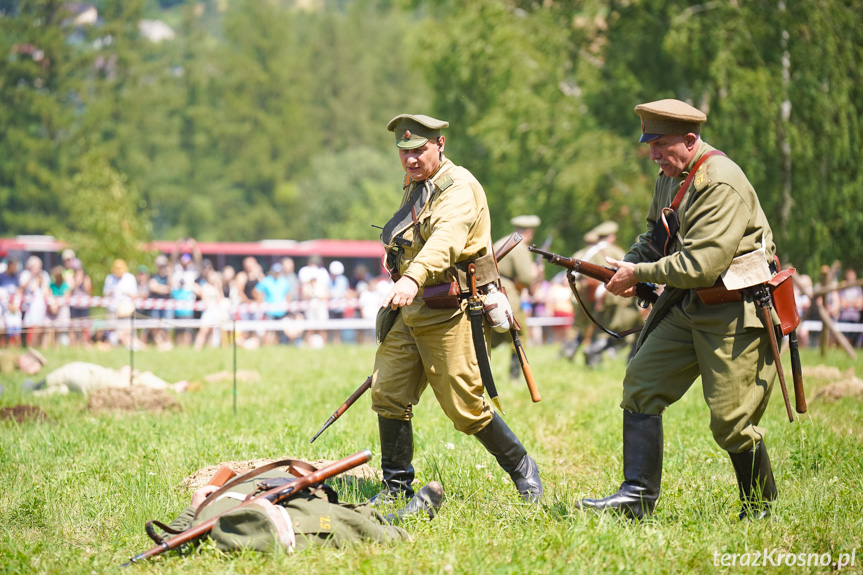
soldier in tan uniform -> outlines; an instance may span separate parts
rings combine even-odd
[[[603,326],[609,330],[618,333],[637,327],[643,322],[636,303],[631,298],[624,298],[610,294],[601,282],[587,278],[593,284],[589,292],[591,296],[589,302],[582,297],[585,305],[592,305],[591,314]],[[619,224],[612,221],[604,221],[591,231],[599,239],[594,245],[587,249],[581,258],[597,265],[607,266],[606,257],[618,260],[624,257],[625,251],[615,243]],[[627,338],[619,339],[607,335],[594,329],[594,337],[584,351],[586,367],[600,366],[604,353],[615,351],[626,344]],[[579,306],[578,311],[583,314]],[[631,335],[627,339],[634,339]]]
[[[776,370],[769,348],[768,334],[761,320],[750,288],[741,289],[742,300],[708,305],[700,300],[694,288],[710,287],[721,280],[727,288],[742,261],[761,267],[769,280],[775,248],[771,230],[755,191],[740,168],[724,155],[712,155],[697,169],[677,211],[680,231],[663,234],[656,230],[675,219],[664,210],[671,205],[683,181],[699,160],[715,149],[700,138],[701,125],[707,118],[701,111],[679,100],[662,100],[637,106],[634,111],[642,118],[642,141],[650,145],[650,156],[660,168],[647,218],[647,228],[622,260],[607,260],[618,270],[606,287],[614,295],[632,296],[636,282],[651,282],[667,286],[648,317],[635,355],[629,363],[623,383],[623,458],[624,480],[616,494],[602,499],[582,499],[583,507],[617,511],[636,518],[652,513],[660,492],[663,448],[662,413],[682,396],[699,376],[711,415],[710,426],[715,442],[731,456],[743,505],[740,517],[765,517],[777,493],[764,439],[765,429],[758,425],[766,408]]]
[[[384,491],[372,498],[376,502],[413,494],[413,459],[412,409],[429,385],[440,405],[457,430],[476,437],[514,481],[519,493],[527,500],[538,500],[543,492],[536,463],[483,394],[483,385],[465,301],[456,301],[452,307],[431,308],[423,298],[432,286],[447,285],[458,278],[461,293],[467,289],[465,272],[471,262],[477,267],[476,283],[480,290],[498,278],[491,249],[490,220],[485,191],[471,173],[444,157],[445,137],[439,133],[449,123],[426,116],[402,114],[390,121],[386,129],[394,133],[401,163],[407,175],[400,209],[384,227],[380,238],[387,247],[387,264],[395,282],[378,313],[378,346],[372,381],[372,409],[378,414]],[[484,324],[484,341],[489,342],[489,326]],[[479,353],[488,353],[487,343]]]
[[[523,239],[499,263],[499,270],[501,282],[520,328],[519,332],[520,340],[524,343],[527,339],[527,319],[521,305],[521,294],[524,289],[530,289],[540,276],[541,269],[536,264],[528,248],[533,241],[535,230],[541,223],[541,219],[535,215],[520,215],[510,220],[514,232],[518,233]],[[491,338],[492,347],[509,342],[512,349],[510,364],[510,379],[518,379],[521,375],[521,366],[516,352],[513,346],[510,334],[493,332]],[[506,236],[495,242],[494,249],[496,254],[510,236]]]
[[[573,295],[570,300],[573,307],[573,319],[572,332],[562,346],[559,356],[573,361],[582,344],[589,344],[592,340],[595,327],[579,305]],[[591,292],[598,285],[597,281],[580,274],[576,284],[580,294],[584,294],[583,301],[589,312],[593,313],[593,303],[590,298]],[[573,258],[582,260],[594,250],[594,246],[599,243],[599,238],[593,229],[584,234],[584,246],[573,254]]]

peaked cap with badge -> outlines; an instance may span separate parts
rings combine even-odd
[[[680,135],[689,133],[700,134],[701,126],[708,119],[705,113],[690,105],[677,99],[665,99],[637,105],[634,110],[641,119],[642,135],[639,142],[644,143],[654,140],[665,134]]]
[[[414,149],[422,146],[430,139],[436,139],[440,137],[440,130],[449,127],[448,121],[439,120],[425,115],[401,114],[392,119],[387,125],[387,130],[395,133],[396,146],[401,149]]]

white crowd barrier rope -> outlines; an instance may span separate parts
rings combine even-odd
[[[347,310],[351,314],[360,315],[361,303],[359,299],[304,300],[281,303],[254,303],[232,302],[226,299],[216,303],[203,301],[189,301],[160,298],[135,299],[95,296],[46,297],[46,304],[82,308],[100,308],[113,311],[132,302],[137,312],[134,321],[135,329],[220,327],[224,330],[234,329],[235,324],[238,331],[297,330],[328,330],[375,329],[375,318],[350,317],[342,319],[309,320],[302,317],[285,316],[277,319],[267,318],[265,314],[301,314],[311,309]],[[44,327],[58,330],[87,328],[104,329],[129,328],[130,317],[120,318],[94,315],[88,318],[47,320],[37,326],[29,325],[25,327]],[[175,317],[170,319],[155,319],[139,312],[153,310],[184,311],[205,311],[209,309],[219,310],[221,317],[217,320]],[[527,325],[531,327],[548,327],[567,326],[572,324],[572,317],[527,317]],[[9,309],[10,305],[18,309],[30,302],[32,296],[0,294],[0,309]],[[841,332],[863,332],[863,323],[837,323],[835,328]],[[813,332],[820,332],[823,328],[822,322],[817,320],[802,321],[799,328]],[[0,330],[4,329],[0,321]]]

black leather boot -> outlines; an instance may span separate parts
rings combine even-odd
[[[402,509],[395,513],[385,515],[385,519],[391,524],[396,524],[400,522],[407,516],[425,513],[431,520],[435,517],[443,502],[443,487],[438,481],[432,481],[419,490],[409,502]]]
[[[370,504],[374,506],[391,502],[397,498],[412,498],[414,494],[411,484],[414,478],[414,469],[411,464],[413,455],[413,438],[411,421],[387,419],[379,415],[378,418],[381,447],[381,466],[383,478],[383,490],[370,499]]]
[[[603,353],[612,346],[612,340],[609,338],[605,338],[601,339],[597,339],[590,343],[584,350],[585,362],[585,366],[589,368],[598,367],[602,364],[603,358]]]
[[[572,339],[564,342],[559,353],[558,357],[573,361],[576,354],[582,343],[582,336],[579,334]]]
[[[510,367],[510,372],[509,374],[510,380],[517,380],[521,377],[522,371],[521,364],[518,357],[517,352],[513,352],[511,356]]]
[[[474,435],[489,452],[494,456],[502,469],[508,473],[515,484],[519,493],[526,502],[538,502],[543,494],[543,488],[535,461],[530,457],[516,435],[510,429],[499,415],[495,413],[490,423]]]
[[[751,450],[740,453],[729,453],[736,474],[740,497],[743,504],[739,516],[741,520],[746,518],[761,519],[771,516],[771,503],[777,498],[777,491],[769,458],[765,445],[762,440],[756,447]]]
[[[624,480],[617,493],[602,499],[583,499],[580,506],[587,508],[616,511],[636,520],[651,515],[660,494],[661,476],[663,452],[663,432],[661,415],[650,415],[623,411],[623,454]]]

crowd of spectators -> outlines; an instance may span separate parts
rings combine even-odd
[[[63,345],[154,346],[159,349],[226,345],[234,334],[235,319],[242,326],[236,333],[237,343],[251,349],[263,345],[301,345],[318,348],[328,344],[375,342],[373,330],[330,321],[362,318],[373,321],[383,298],[392,284],[386,275],[374,276],[362,263],[348,271],[340,260],[331,260],[326,267],[320,257],[312,256],[298,270],[290,257],[264,264],[254,257],[245,257],[239,270],[229,265],[216,270],[211,261],[203,257],[194,240],[178,241],[171,255],[159,254],[150,264],[137,265],[132,273],[123,259],[115,260],[100,292],[109,299],[104,309],[80,303],[75,297],[95,295],[93,283],[72,249],[62,251],[61,263],[46,272],[39,256],[27,257],[22,270],[14,257],[0,262],[0,346],[25,345],[40,347]],[[528,316],[547,318],[552,325],[531,329],[531,344],[562,343],[575,311],[565,276],[561,273],[522,292],[522,303]],[[857,272],[838,263],[823,268],[819,284],[841,288],[824,295],[823,303],[831,318],[845,326],[844,334],[853,346],[863,346],[863,332],[847,326],[863,321],[863,287],[857,284]],[[814,286],[809,276],[798,276],[797,300],[802,320],[819,318],[803,288]],[[150,321],[142,328],[101,326],[99,319],[133,318]],[[819,334],[800,329],[801,345],[816,346]],[[154,300],[165,300],[165,305],[154,304]],[[94,322],[74,322],[90,318]]]

